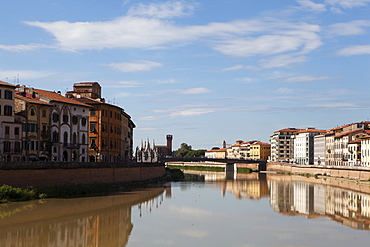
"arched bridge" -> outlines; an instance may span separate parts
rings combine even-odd
[[[266,165],[267,161],[265,160],[240,159],[227,159],[205,158],[191,158],[171,157],[164,157],[160,159],[160,162],[165,163],[175,162],[192,163],[221,163],[225,164],[225,170],[228,171],[236,170],[236,167],[247,167],[257,171],[265,171],[266,169]]]

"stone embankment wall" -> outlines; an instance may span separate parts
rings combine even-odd
[[[283,172],[297,174],[309,174],[313,175],[318,174],[330,176],[335,177],[351,179],[366,180],[370,180],[370,169],[358,167],[326,167],[304,166],[299,166],[285,163],[273,162],[268,162],[266,171],[270,171]]]
[[[79,184],[108,183],[119,183],[137,181],[141,181],[163,177],[165,174],[165,169],[164,164],[156,163],[84,163],[62,162],[42,162],[38,163],[0,163],[0,185],[6,184],[11,186],[24,188],[29,186],[40,187],[44,187],[56,185]]]

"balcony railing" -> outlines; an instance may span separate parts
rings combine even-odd
[[[20,149],[16,149],[12,148],[14,149],[4,149],[3,152],[5,154],[21,154],[21,150]]]
[[[80,145],[82,144],[76,143],[63,143],[63,147],[70,148],[76,148],[76,149],[80,148]]]

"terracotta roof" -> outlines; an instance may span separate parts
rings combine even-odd
[[[359,139],[357,139],[353,141],[347,143],[350,144],[357,144],[361,143],[361,138]],[[370,137],[370,136],[369,135],[369,137]]]
[[[223,148],[221,149],[216,149],[205,151],[206,152],[226,152],[227,150],[227,148]]]
[[[260,141],[253,141],[255,142],[251,143],[251,145],[271,145],[269,143],[265,143]]]
[[[38,99],[27,97],[21,95],[17,93],[15,94],[15,98],[26,101],[27,102],[36,104],[45,105],[51,106],[52,104],[47,103]]]
[[[89,97],[82,97],[78,98],[77,97],[73,98],[69,98],[79,102],[86,104],[93,105],[99,105],[103,104],[105,105],[112,106],[122,109],[124,108],[118,107],[120,106],[110,104],[105,102],[103,102],[97,99],[93,99]]]
[[[296,132],[302,129],[290,128],[284,128],[286,129],[282,129],[274,132]]]
[[[44,90],[36,89],[34,89],[34,93],[35,92],[50,99],[50,100],[59,102],[71,104],[83,106],[91,108],[89,107],[92,107],[88,105],[77,101],[73,99],[69,98],[67,98],[58,93]]]
[[[10,86],[15,88],[17,86],[14,85],[0,80],[0,85],[6,86]]]
[[[368,121],[364,121],[360,122],[357,122],[349,124],[348,124],[334,128],[330,129],[330,131],[341,129],[355,124],[370,124],[370,122]]]
[[[308,128],[310,129],[302,129],[296,132],[297,133],[301,133],[312,132],[321,133],[325,133],[326,131],[327,130],[322,130],[312,129]]]
[[[357,130],[349,131],[344,133],[340,133],[340,134],[334,136],[335,138],[340,137],[351,134],[358,132],[367,133],[362,129],[355,129]]]

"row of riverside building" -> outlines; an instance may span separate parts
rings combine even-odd
[[[73,91],[69,91],[63,96],[60,91],[54,92],[22,86],[0,81],[0,160],[10,162],[49,161],[101,162],[116,162],[132,160],[133,150],[133,130],[135,126],[130,116],[120,107],[106,102],[101,96],[101,86],[96,82],[90,82],[74,83]]]
[[[237,159],[252,159],[267,160],[273,162],[281,162],[292,163],[301,165],[338,166],[352,167],[356,166],[365,167],[370,167],[370,122],[364,121],[349,124],[327,130],[320,130],[313,128],[300,129],[296,128],[287,128],[276,131],[270,137],[270,144],[257,141],[247,141],[249,142],[238,141],[233,145],[226,146],[224,141],[221,149],[207,150],[205,156],[209,158],[228,159],[232,158]]]

